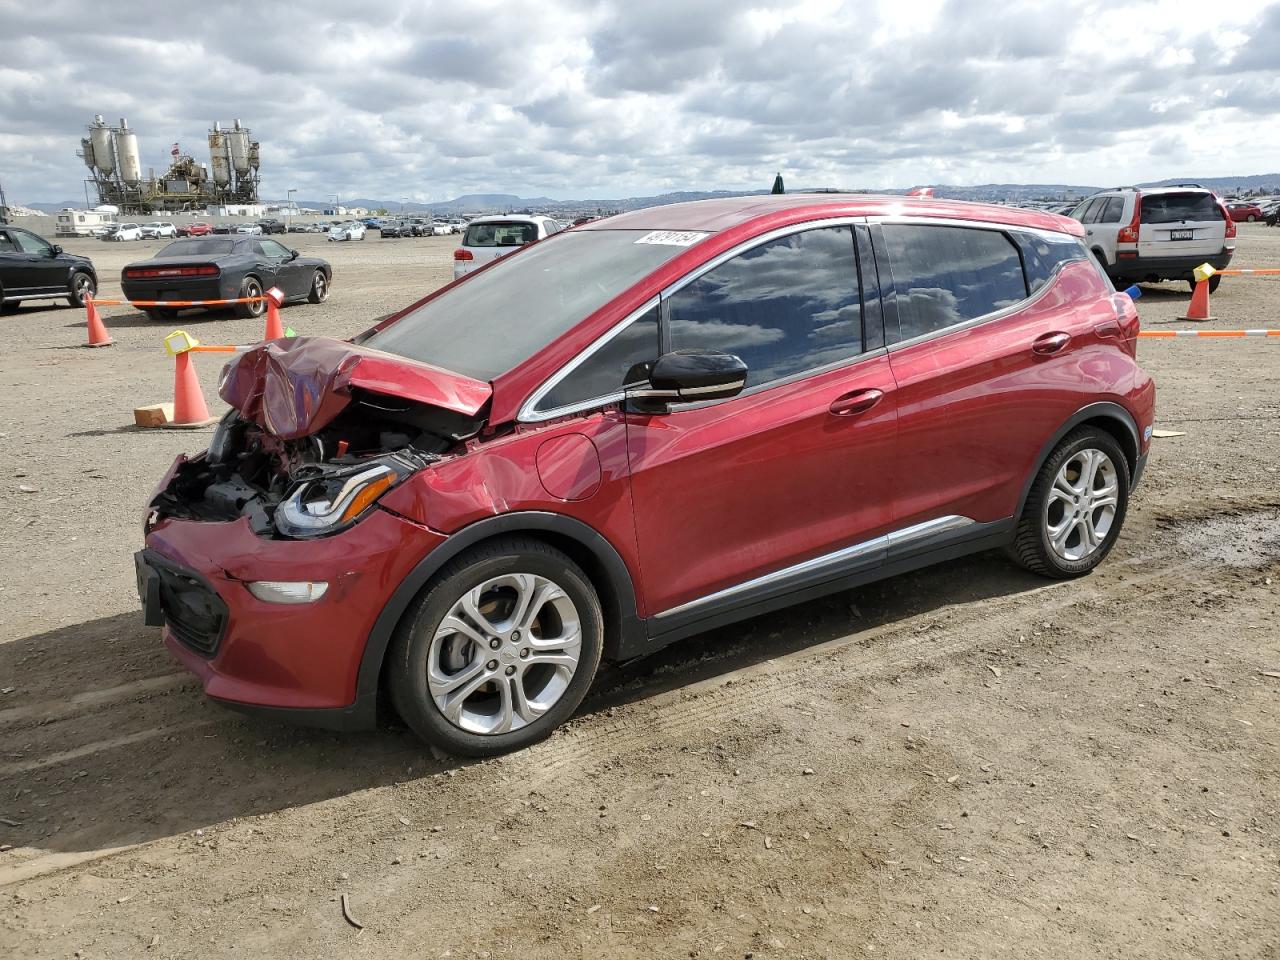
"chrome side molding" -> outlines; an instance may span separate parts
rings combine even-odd
[[[654,619],[661,619],[684,613],[746,593],[830,568],[837,569],[848,562],[877,556],[884,559],[891,550],[900,549],[920,540],[961,530],[977,523],[972,518],[955,515],[948,515],[904,528],[740,583],[700,597],[656,614]]]

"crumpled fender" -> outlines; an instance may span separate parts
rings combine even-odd
[[[245,418],[283,439],[296,439],[314,433],[330,423],[350,403],[352,387],[425,404],[468,416],[475,416],[491,398],[491,385],[431,365],[326,337],[297,337],[266,342],[242,354],[229,364],[219,395]]]

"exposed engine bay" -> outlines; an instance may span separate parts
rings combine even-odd
[[[274,537],[299,538],[329,535],[350,526],[384,492],[442,456],[479,430],[481,419],[411,401],[355,389],[342,412],[315,433],[295,439],[282,439],[232,409],[223,417],[206,452],[181,464],[168,485],[151,502],[153,522],[163,517],[208,521],[229,521],[245,516],[256,535]]]

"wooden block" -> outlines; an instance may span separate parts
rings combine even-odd
[[[161,427],[171,422],[173,418],[173,404],[168,402],[134,408],[135,426],[146,428]]]

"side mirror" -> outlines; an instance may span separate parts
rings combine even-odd
[[[63,253],[63,247],[59,245],[51,245],[51,256],[55,257]]]
[[[737,356],[712,351],[691,349],[674,351],[663,355],[649,367],[648,385],[628,392],[634,399],[673,402],[692,402],[725,399],[735,396],[745,387],[748,371],[746,364]]]
[[[288,259],[291,261],[296,259],[300,256],[299,251],[295,250],[291,250],[290,255]]]

